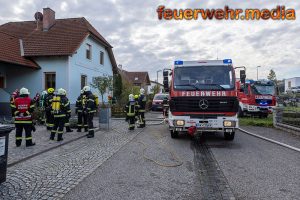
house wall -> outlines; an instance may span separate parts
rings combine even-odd
[[[81,87],[81,75],[87,75],[87,84],[90,85],[93,77],[102,76],[113,76],[112,65],[109,58],[108,53],[105,48],[92,38],[88,36],[83,42],[76,52],[76,53],[69,57],[69,71],[70,75],[69,84],[69,91],[73,91],[69,95],[71,103],[75,103],[76,100],[80,93]],[[92,47],[92,55],[91,60],[86,58],[86,44],[90,44]],[[102,66],[100,63],[100,51],[104,52],[104,63]],[[107,93],[104,97],[104,102],[107,102]],[[98,93],[92,88],[92,92]],[[99,101],[101,101],[101,97],[99,93]]]
[[[291,82],[291,87],[293,87],[300,86],[300,77],[293,77],[295,78],[285,79],[285,93],[289,87],[288,83]]]

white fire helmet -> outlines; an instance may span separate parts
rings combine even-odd
[[[23,88],[20,89],[20,95],[29,95],[30,94],[28,89],[23,87]]]
[[[129,96],[129,101],[134,101],[134,96],[135,95],[131,94]]]
[[[57,94],[58,95],[65,95],[65,90],[63,88],[59,88],[61,89],[58,89]]]
[[[144,94],[145,92],[145,91],[142,87],[140,90],[140,94]]]
[[[90,86],[84,86],[83,89],[84,93],[85,92],[91,91],[91,90]]]

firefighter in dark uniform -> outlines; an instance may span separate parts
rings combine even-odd
[[[67,99],[65,95],[66,91],[64,89],[60,88],[58,91],[56,96],[53,96],[51,107],[51,111],[53,115],[54,119],[54,126],[51,131],[50,140],[54,140],[56,134],[57,132],[57,141],[62,141],[63,139],[63,131],[65,122],[65,118],[69,112],[70,110],[70,103],[68,99]]]
[[[138,102],[139,96],[140,95],[134,95],[135,105],[135,121],[139,121],[139,111],[138,113],[139,107],[140,107]]]
[[[19,91],[17,88],[11,95],[10,100],[10,104],[12,117],[14,117],[14,113],[13,111],[15,108],[15,104],[14,106],[15,100],[15,99],[19,97]]]
[[[24,88],[20,88],[20,95],[19,97],[15,99],[14,104],[13,111],[15,120],[16,132],[16,145],[17,147],[21,146],[22,140],[22,135],[23,129],[25,130],[25,134],[26,146],[32,146],[36,144],[32,142],[32,133],[31,135],[32,127],[32,115],[34,108],[34,101],[29,97],[29,93],[28,89]]]
[[[139,100],[138,98],[139,110],[139,128],[141,128],[145,127],[145,114],[146,100],[145,91],[142,87],[140,90]]]
[[[64,125],[66,128],[66,132],[73,132],[73,131],[70,127],[70,121],[69,123],[71,116],[71,109],[69,109],[66,114],[65,120],[65,124]],[[69,99],[66,97],[67,93],[66,95],[66,90],[64,90],[64,96],[63,94],[64,98],[66,98],[69,103]]]
[[[134,95],[132,94],[129,95],[129,100],[125,107],[126,115],[126,119],[128,122],[129,126],[129,130],[134,130],[135,126],[136,107],[136,103],[134,99]]]
[[[168,118],[169,105],[169,101],[167,96],[165,96],[163,100],[163,116],[165,119]]]
[[[87,115],[83,113],[83,108],[85,108],[86,102],[86,95],[85,95],[83,90],[81,90],[81,94],[80,95],[77,99],[76,103],[75,112],[77,114],[78,118],[77,128],[77,132],[81,132],[81,129],[84,128],[84,132],[87,132],[88,130],[87,119]]]
[[[96,113],[97,108],[96,104],[96,100],[95,96],[91,91],[90,87],[88,86],[86,86],[83,88],[84,94],[86,97],[86,103],[84,108],[83,111],[87,118],[88,128],[88,132],[87,137],[89,138],[93,138],[94,136],[94,132],[93,119],[94,113]]]
[[[54,94],[54,88],[48,88],[47,92],[47,96],[46,96],[44,105],[45,105],[46,122],[46,124],[47,130],[51,130],[53,128],[54,124],[54,118],[52,113],[51,112],[52,101]]]

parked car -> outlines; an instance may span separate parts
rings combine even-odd
[[[297,87],[292,87],[287,89],[287,92],[298,93],[300,93],[300,86],[295,86]]]
[[[166,96],[168,99],[169,95],[168,94],[160,93],[159,93],[155,95],[153,99],[152,104],[151,110],[154,111],[163,110],[163,100]]]

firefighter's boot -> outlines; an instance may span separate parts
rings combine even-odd
[[[20,139],[16,140],[16,146],[19,147],[21,146],[22,140],[23,139],[19,140]]]
[[[90,130],[88,134],[87,133],[87,138],[93,138],[94,136],[94,130]]]
[[[84,129],[84,132],[88,132],[88,128],[86,126]]]
[[[62,141],[63,140],[62,135],[63,134],[58,134],[57,139],[57,141]]]
[[[50,139],[50,140],[54,140],[55,136],[55,132],[51,132]]]
[[[66,128],[66,132],[73,132],[73,130],[69,127],[71,126],[67,126]]]
[[[32,142],[32,140],[26,140],[26,147],[34,146],[36,144]]]
[[[77,130],[77,132],[81,132],[81,127],[78,127]]]

